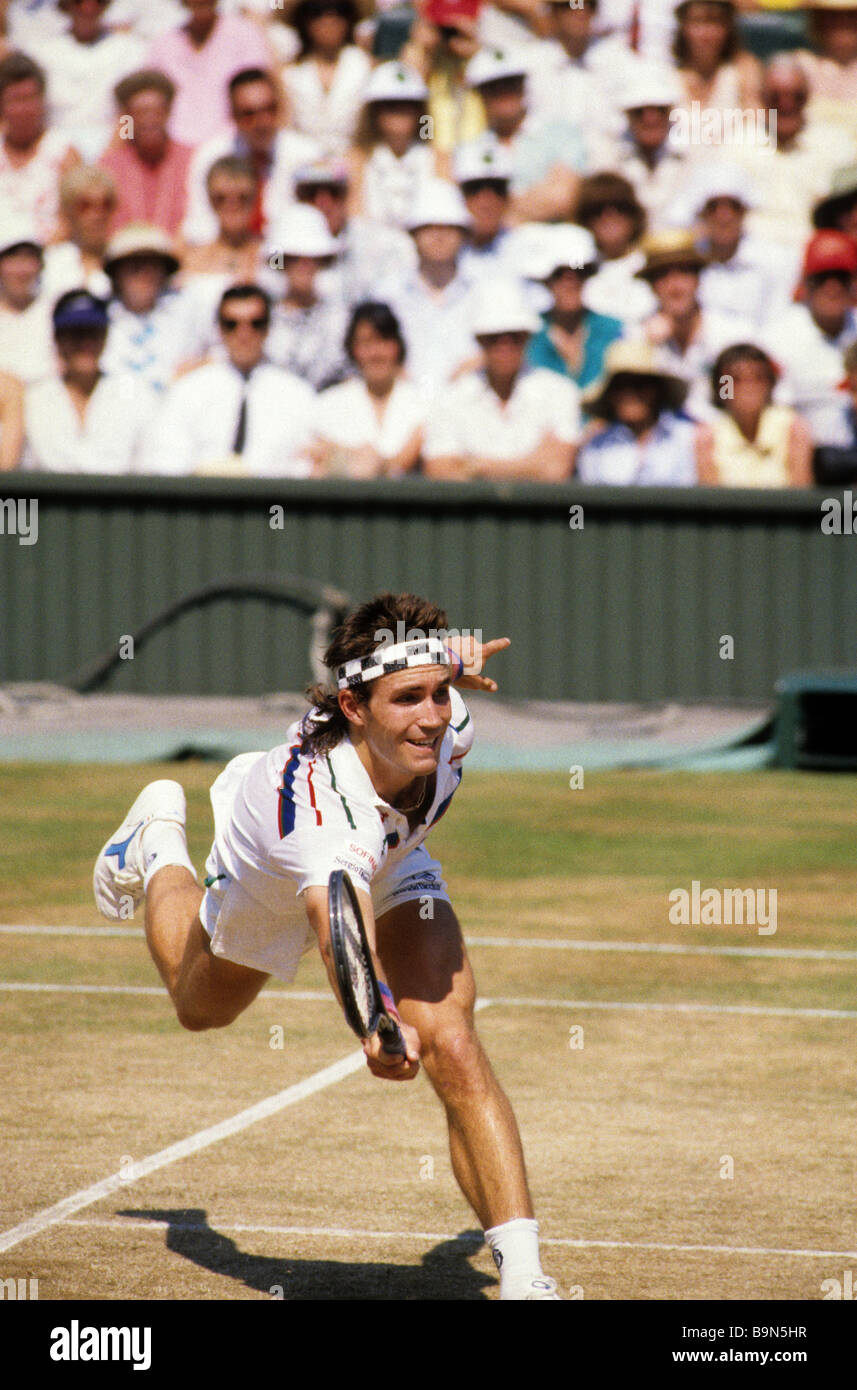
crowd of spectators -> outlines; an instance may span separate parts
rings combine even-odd
[[[396,477],[417,471],[433,479],[784,487],[857,477],[857,0],[815,0],[806,11],[760,10],[756,0],[416,0],[415,9],[392,0],[0,0],[0,470],[280,477]],[[767,58],[747,46],[750,32],[775,37]]]

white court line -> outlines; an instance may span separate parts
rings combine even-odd
[[[642,1012],[677,1012],[745,1015],[767,1017],[809,1017],[831,1019],[857,1019],[857,1011],[802,1007],[709,1004],[703,1003],[681,1003],[595,1001],[492,996],[478,998],[477,1009],[495,1005],[519,1008],[541,1008],[591,1010],[624,1010]],[[0,982],[0,992],[32,992],[86,994],[167,995],[162,987]],[[326,991],[267,990],[259,996],[260,1000],[276,998],[334,1003],[333,996]]]
[[[412,1240],[422,1242],[477,1243],[478,1237],[470,1233],[449,1233],[414,1231],[388,1231],[333,1227],[274,1226],[255,1224],[215,1222],[211,1223],[144,1221],[114,1218],[70,1220],[61,1223],[66,1226],[163,1231],[169,1229],[263,1234],[279,1236],[339,1239]],[[540,1234],[539,1245],[580,1249],[614,1249],[662,1251],[667,1252],[775,1256],[805,1258],[856,1259],[856,1250],[827,1250],[652,1242],[547,1237]]]
[[[673,943],[569,940],[561,938],[526,938],[465,936],[466,946],[511,949],[562,950],[651,954],[666,954],[787,959],[857,960],[857,950],[686,945]],[[0,935],[24,935],[144,938],[142,929],[127,927],[83,927],[0,924]]]
[[[301,1081],[219,1123],[202,1130],[129,1166],[41,1211],[0,1235],[0,1252],[8,1250],[117,1190],[124,1189],[154,1171],[200,1151],[253,1125],[345,1078],[365,1065],[365,1055],[361,1050],[352,1053]]]

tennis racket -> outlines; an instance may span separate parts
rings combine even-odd
[[[338,985],[347,1021],[355,1033],[362,1039],[380,1033],[382,1050],[388,1054],[406,1056],[406,1047],[398,1025],[387,1011],[374,968],[359,903],[348,872],[334,869],[329,878],[329,913],[330,939]]]

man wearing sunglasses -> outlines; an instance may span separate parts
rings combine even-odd
[[[169,390],[151,430],[142,471],[167,474],[203,474],[302,477],[310,474],[311,466],[305,452],[311,438],[315,411],[315,395],[305,382],[265,360],[265,346],[272,308],[267,293],[258,285],[238,285],[226,290],[219,303],[218,322],[223,354],[180,378]]]

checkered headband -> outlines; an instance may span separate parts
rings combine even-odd
[[[451,665],[449,652],[439,638],[430,638],[403,642],[395,644],[386,643],[367,656],[346,662],[337,669],[337,685],[339,689],[346,689],[352,686],[374,680],[384,675],[413,667],[438,664]]]

